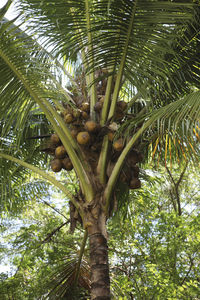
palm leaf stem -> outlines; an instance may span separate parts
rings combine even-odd
[[[111,100],[111,96],[112,84],[114,75],[108,77],[108,81],[107,84],[105,97],[102,112],[101,121],[101,125],[105,125],[104,124],[108,119],[112,118],[114,114],[117,101],[120,89],[121,82],[125,63],[128,47],[130,37],[132,29],[135,14],[136,10],[137,0],[135,4],[136,5],[134,5],[127,35],[127,39],[125,44],[124,53],[123,53],[115,85],[113,94],[112,101]],[[105,184],[106,178],[106,170],[107,152],[109,148],[109,142],[107,137],[104,137],[104,142],[103,140],[102,148],[97,168],[97,171],[99,174],[100,183]],[[137,100],[137,97],[136,97],[139,93],[132,99],[132,102]],[[113,66],[113,72],[114,70],[115,66],[114,68]],[[111,110],[108,112],[109,108]]]
[[[68,224],[69,221],[67,217],[62,213],[61,213],[59,209],[57,209],[49,203],[46,201],[42,199],[38,199],[40,200],[38,201],[43,203],[49,207],[57,213],[63,217],[65,217],[63,218],[67,220],[66,224]]]
[[[117,76],[113,94],[111,105],[108,118],[112,118],[115,112],[116,105],[118,98],[119,93],[121,86],[121,82],[124,70],[125,63],[128,49],[130,39],[133,26],[134,19],[136,10],[137,4],[138,1],[136,0],[133,7],[131,16],[128,30],[125,44],[124,49],[121,60],[119,70]]]
[[[81,54],[84,68],[86,71],[87,68],[86,58],[85,51],[83,50],[81,50]],[[87,71],[86,73],[86,85],[89,89],[90,85],[90,81],[91,82],[90,78],[90,74],[87,74]]]
[[[87,230],[85,230],[83,240],[81,246],[78,260],[76,268],[75,276],[74,281],[74,285],[77,286],[79,274],[80,272],[80,268],[82,259],[84,252],[84,251],[86,244],[88,236],[88,234]]]
[[[79,208],[80,208],[79,204],[78,203],[75,199],[73,195],[68,191],[68,189],[53,177],[48,174],[39,168],[32,165],[14,157],[0,152],[0,157],[9,160],[22,166],[28,169],[29,169],[35,173],[36,173],[42,177],[44,179],[50,182],[56,187],[62,191],[70,200],[79,211],[82,216],[82,213]]]
[[[106,135],[103,140],[101,151],[97,167],[97,172],[99,175],[99,179],[102,184],[105,184],[106,182],[106,174],[107,158],[108,158],[107,155],[109,147],[109,143],[108,136]]]
[[[124,149],[119,157],[106,186],[104,194],[104,199],[105,197],[106,203],[104,209],[105,209],[105,213],[108,214],[110,202],[112,197],[111,196],[115,185],[119,175],[120,171],[127,156],[134,144],[141,135],[148,127],[151,123],[150,120],[145,123],[135,134],[131,139]]]
[[[88,52],[90,52],[92,53],[90,65],[92,68],[92,70],[90,74],[89,75],[89,80],[90,80],[88,88],[89,88],[90,102],[90,117],[93,119],[95,119],[95,114],[94,107],[97,100],[96,89],[96,87],[94,83],[95,81],[94,66],[93,47],[92,42],[91,23],[89,8],[89,1],[87,0],[85,0],[86,18],[87,25],[88,43]]]
[[[100,123],[102,127],[104,125],[107,120],[109,110],[110,106],[111,97],[112,85],[113,79],[113,75],[109,76],[108,79],[106,89],[105,97],[102,110]]]
[[[107,155],[109,147],[108,148],[109,144],[108,138],[109,137],[105,136],[102,145],[101,152],[99,158],[97,169],[97,173],[99,174],[99,179],[102,184],[105,184],[106,180],[106,171]],[[100,123],[102,127],[106,122],[110,106],[111,96],[112,87],[113,75],[112,75],[108,77],[108,79],[103,107],[101,117]]]

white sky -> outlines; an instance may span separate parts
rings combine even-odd
[[[11,19],[12,19],[17,16],[14,8],[14,5],[12,4],[9,9],[5,16],[6,18]],[[7,0],[0,0],[0,8],[2,7],[6,4]]]

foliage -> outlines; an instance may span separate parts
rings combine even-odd
[[[1,291],[1,300],[6,299],[12,296],[15,299],[35,299],[36,295],[42,297],[50,291],[55,284],[57,276],[63,271],[63,267],[68,268],[74,264],[72,257],[77,258],[80,244],[83,235],[81,230],[72,236],[69,231],[69,214],[64,207],[61,209],[56,208],[56,198],[54,198],[54,203],[45,200],[39,203],[34,200],[29,203],[19,216],[14,219],[6,216],[1,225],[2,237],[5,246],[1,249],[1,258],[7,257],[14,268],[11,274],[5,282],[6,274],[1,274],[3,279]],[[79,280],[89,275],[84,273],[80,275]],[[83,262],[85,273],[88,267]],[[87,283],[84,284],[85,280],[82,284],[85,288]]]
[[[112,286],[113,290],[116,294],[116,299],[120,299],[119,295],[124,299],[186,299],[198,297],[199,293],[199,255],[200,237],[198,208],[199,196],[199,172],[189,166],[182,179],[179,188],[179,194],[182,211],[180,216],[174,208],[173,202],[176,197],[173,184],[171,184],[168,173],[162,168],[158,171],[150,171],[151,179],[143,183],[143,189],[132,196],[132,201],[129,202],[128,208],[124,213],[124,219],[121,212],[114,217],[109,226],[111,232],[109,244],[111,256]],[[173,176],[179,180],[181,172],[178,166],[173,172]]]
[[[175,194],[173,185],[166,169],[162,167],[158,170],[148,169],[148,180],[143,180],[143,189],[133,193],[129,196],[129,204],[111,218],[108,225],[109,239],[111,282],[111,287],[114,299],[136,299],[151,298],[174,299],[178,298],[185,299],[198,297],[199,291],[198,283],[199,265],[199,254],[200,238],[198,208],[199,197],[198,186],[200,175],[198,169],[194,170],[192,166],[188,166],[181,180],[179,187],[179,196],[181,203],[182,213],[180,217],[173,204]],[[10,232],[3,237],[5,248],[1,250],[1,258],[9,256],[17,271],[12,275],[1,274],[1,288],[2,300],[12,295],[13,299],[33,299],[37,296],[41,300],[55,285],[56,280],[63,277],[62,272],[73,274],[71,268],[74,264],[74,260],[79,250],[82,237],[82,230],[77,228],[73,237],[69,232],[69,225],[65,225],[57,231],[54,230],[66,222],[65,218],[61,215],[42,203],[31,202],[29,207],[15,220],[21,220],[16,228],[16,221],[7,219],[2,224],[1,228],[5,233]],[[182,171],[178,166],[171,171],[175,182],[179,180]],[[65,206],[58,210],[65,216],[69,217]],[[84,259],[88,260],[88,247],[85,247]],[[82,283],[82,287],[86,292],[88,288]],[[80,295],[74,299],[82,299]],[[56,272],[59,276],[55,276]]]

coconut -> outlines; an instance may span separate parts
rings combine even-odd
[[[67,153],[64,147],[65,146],[58,146],[55,150],[55,154],[56,158],[60,158],[61,159],[65,157]]]
[[[135,178],[138,178],[139,174],[139,168],[136,164],[133,168],[132,166],[132,171],[134,175]]]
[[[69,171],[73,169],[73,166],[71,161],[69,157],[65,157],[67,158],[62,159],[62,165],[65,170]]]
[[[90,104],[87,102],[83,102],[81,106],[81,110],[87,112],[91,111],[90,110]]]
[[[120,180],[121,182],[129,184],[132,177],[131,169],[126,165],[122,168],[122,170],[120,176]]]
[[[55,145],[60,143],[60,139],[58,135],[56,134],[52,134],[50,138],[51,143]]]
[[[69,114],[64,115],[64,119],[65,123],[69,124],[70,123],[74,120],[74,119],[73,115],[69,113]]]
[[[128,162],[132,167],[136,165],[135,164],[142,161],[143,157],[143,155],[139,152],[135,150],[133,150],[129,153],[128,158]]]
[[[63,114],[64,116],[68,114],[71,114],[71,110],[68,106],[68,108],[65,108],[64,112],[63,110]]]
[[[86,131],[82,131],[84,132],[79,132],[77,136],[77,140],[79,144],[84,145],[88,144],[90,139],[90,136],[88,132]]]
[[[137,178],[133,177],[130,182],[129,187],[131,189],[137,189],[141,187],[141,181]]]
[[[77,138],[76,137],[78,133],[79,132],[77,128],[72,128],[71,130],[71,134],[73,138]]]
[[[113,141],[114,137],[114,132],[110,131],[108,133],[108,139],[109,141]]]
[[[56,158],[57,159],[52,160],[51,163],[51,168],[53,172],[57,172],[61,171],[62,167],[62,163],[61,160]]]
[[[103,104],[99,101],[95,104],[94,109],[96,112],[100,112],[102,108]]]
[[[117,107],[121,109],[119,110],[125,111],[127,107],[127,103],[124,101],[120,101],[118,102],[117,103]]]
[[[124,146],[124,142],[122,138],[121,138],[117,140],[113,143],[113,148],[117,151],[121,151],[122,150]]]
[[[72,113],[74,118],[77,119],[81,116],[81,111],[79,110],[73,110],[73,112]]]
[[[84,128],[85,126],[85,129],[89,132],[95,132],[97,129],[97,123],[94,121],[90,120],[86,122]]]
[[[121,121],[124,117],[124,112],[122,110],[118,110],[118,108],[115,113],[114,118],[116,121]]]
[[[87,120],[89,117],[90,116],[86,113],[88,112],[83,111],[82,110],[81,115],[84,120]]]

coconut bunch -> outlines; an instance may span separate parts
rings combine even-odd
[[[50,147],[52,150],[52,154],[54,157],[54,158],[51,162],[51,167],[52,171],[57,172],[61,171],[63,169],[69,171],[73,169],[73,166],[69,157],[67,154],[67,152],[61,142],[60,139],[57,134],[52,134],[50,138]]]
[[[72,136],[79,146],[86,160],[95,174],[97,167],[104,137],[106,134],[108,137],[110,150],[108,152],[107,168],[106,172],[108,180],[116,163],[128,140],[128,136],[123,136],[123,133],[119,138],[117,135],[119,125],[128,118],[128,109],[126,101],[118,101],[117,103],[114,117],[103,126],[100,125],[101,115],[104,103],[107,83],[108,71],[103,69],[96,70],[96,83],[97,101],[94,107],[95,113],[95,121],[90,119],[90,104],[87,100],[87,91],[84,74],[79,74],[76,78],[76,88],[68,88],[72,95],[73,102],[71,105],[68,103],[62,103],[58,110],[60,114],[70,131]],[[128,155],[120,174],[118,180],[126,184],[131,189],[139,188],[141,185],[139,178],[139,168],[137,164],[142,161],[142,154],[134,148]],[[53,172],[59,172],[63,169],[70,172],[73,168],[72,163],[67,153],[58,136],[55,133],[51,135],[48,150],[48,154],[52,155],[51,168]],[[135,128],[133,133],[129,132],[129,136],[135,133]],[[115,84],[115,80],[113,80],[113,89]]]
[[[89,103],[83,103],[76,111],[69,107],[64,110],[61,114],[66,124],[70,130],[72,136],[76,141],[79,145],[81,149],[92,168],[96,168],[99,154],[101,150],[101,146],[103,139],[103,135],[101,135],[101,126],[97,123],[89,119],[88,111],[89,109]],[[54,172],[58,172],[64,169],[68,171],[72,170],[73,166],[68,155],[66,150],[62,144],[58,136],[55,133],[51,135],[48,150],[48,154],[55,156],[51,162],[51,167]]]
[[[99,122],[91,120],[89,118],[90,105],[86,102],[81,103],[77,109],[68,105],[63,105],[63,111],[60,113],[63,119],[70,130],[72,136],[79,145],[86,159],[91,166],[92,170],[96,170],[104,136],[107,135],[110,143],[110,148],[108,160],[107,175],[107,180],[108,180],[116,163],[118,158],[126,145],[127,137],[116,138],[116,133],[118,126],[119,119],[122,120],[126,115],[127,103],[123,101],[119,101],[117,104],[115,119],[117,121],[102,127]],[[130,189],[140,188],[141,184],[139,178],[139,168],[137,163],[142,161],[142,154],[135,149],[129,152],[129,154],[122,169],[118,180],[127,184]],[[55,133],[50,136],[50,145],[51,153],[54,157],[51,163],[51,167],[54,172],[58,172],[62,170],[71,171],[73,167],[72,163],[67,153],[58,136]],[[95,105],[101,107],[101,109],[95,109],[98,117],[100,115],[103,104],[104,98],[103,95]]]

